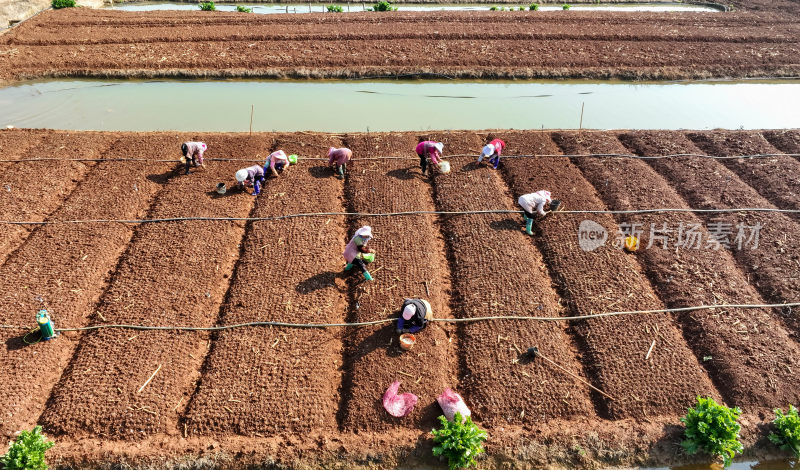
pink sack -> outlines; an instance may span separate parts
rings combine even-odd
[[[400,386],[401,381],[394,381],[386,391],[383,397],[383,406],[389,414],[395,417],[403,417],[410,413],[417,402],[419,398],[415,395],[410,393],[404,393],[398,396],[397,392]]]
[[[471,416],[471,412],[468,408],[460,395],[448,388],[443,391],[443,393],[436,399],[442,409],[444,414],[448,421],[452,421],[456,412],[461,413],[463,420],[467,417]]]

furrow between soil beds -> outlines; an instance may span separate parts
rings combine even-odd
[[[396,427],[410,427],[427,431],[436,424],[435,418],[442,413],[435,399],[446,387],[457,387],[457,344],[454,326],[435,322],[416,334],[417,342],[413,349],[405,352],[400,349],[395,323],[370,328],[357,330],[347,336],[345,357],[348,364],[348,389],[343,418],[343,429],[387,430]],[[404,298],[421,298],[429,301],[435,318],[450,318],[450,276],[443,242],[435,215],[358,218],[354,226],[370,225],[376,238],[371,244],[377,255],[376,262],[368,266],[374,277],[373,282],[362,282],[360,273],[352,273],[352,279],[359,279],[353,286],[357,307],[352,310],[355,321],[370,321],[399,316]],[[359,212],[389,212],[435,210],[430,187],[413,162],[397,160],[359,162],[358,157],[393,156],[413,156],[417,140],[410,134],[373,134],[347,135],[346,144],[353,151],[355,160],[347,176],[347,199],[352,210]],[[400,393],[410,392],[420,398],[416,408],[409,416],[399,419],[391,416],[383,409],[380,398],[393,381],[401,381]]]
[[[720,161],[766,199],[779,208],[800,210],[800,161],[787,155],[777,155],[769,158],[739,159],[724,159]],[[777,154],[781,152],[771,145],[759,131],[718,131],[688,133],[687,137],[704,152],[711,155],[722,156],[768,154]],[[800,215],[795,215],[795,220],[800,220]]]
[[[291,329],[256,327],[218,333],[204,368],[202,378],[185,416],[187,434],[239,434],[262,437],[278,433],[338,430],[336,419],[341,379],[342,329]],[[341,265],[338,247],[345,235],[343,220],[335,218],[299,218],[285,220],[253,222],[244,241],[242,257],[233,277],[228,297],[222,308],[221,324],[230,324],[254,321],[280,321],[296,323],[336,323],[344,321],[346,305],[346,285],[336,277]],[[279,178],[269,178],[258,199],[252,216],[261,217],[309,212],[343,212],[341,184],[332,178],[321,163],[302,160],[284,171]],[[338,138],[294,135],[277,137],[271,147],[311,158],[324,157],[329,146],[339,145]],[[235,193],[233,197],[253,197]]]
[[[770,131],[763,131],[762,134],[769,143],[782,152],[795,155],[794,158],[800,160],[800,130],[772,130]]]
[[[629,417],[642,418],[655,415],[682,414],[698,395],[716,393],[714,388],[670,316],[662,314],[647,314],[634,317],[624,316],[595,319],[570,323],[582,347],[584,366],[604,391],[614,397],[613,401],[598,396],[608,417],[614,419]],[[589,216],[552,214],[544,218],[537,217],[535,237],[527,243],[538,244],[561,292],[572,316],[604,312],[664,308],[637,262],[611,246],[603,237],[597,244],[587,237],[591,234],[616,233],[616,223],[611,215],[595,214]],[[580,171],[566,158],[541,157],[535,160],[525,159],[507,160],[502,163],[503,172],[515,196],[546,189],[569,208],[588,210],[605,210],[604,206],[591,185],[584,179]],[[556,154],[563,153],[545,133],[508,133],[506,141],[512,152],[526,154]],[[653,339],[659,343],[659,348],[650,349]]]
[[[8,164],[0,177],[0,211],[4,220],[19,220],[42,221],[59,208],[86,176],[95,163],[59,161],[40,161]],[[68,133],[62,132],[44,136],[39,142],[30,146],[18,159],[48,157],[67,158],[82,157],[95,158],[104,152],[113,141],[111,136],[94,133]],[[0,232],[0,265],[24,242],[31,232],[36,230],[36,226],[16,225],[6,225]]]
[[[40,295],[50,310],[56,327],[79,327],[88,325],[90,313],[106,287],[107,278],[134,233],[135,227],[121,224],[85,225],[45,225],[36,230],[25,243],[0,269],[0,278],[7,292],[0,305],[0,310],[6,313],[4,324],[33,325],[35,312],[43,306],[35,298]],[[26,346],[21,333],[11,330],[0,330],[2,341],[13,354],[0,355],[0,370],[5,371],[0,386],[0,408],[6,416],[1,420],[0,435],[10,437],[13,432],[31,427],[39,417],[50,393],[77,347],[80,337],[77,333],[62,334],[57,339]],[[161,186],[147,175],[151,170],[137,163],[113,163],[100,163],[90,170],[85,180],[52,215],[51,219],[114,218],[130,219],[143,216]],[[107,151],[98,150],[82,142],[65,142],[67,147],[112,158],[119,155],[117,150],[126,148],[132,139],[122,138]],[[162,163],[153,169],[167,169]],[[28,341],[40,337],[35,332]]]
[[[727,309],[685,313],[674,316],[682,328],[684,337],[700,363],[706,368],[727,402],[757,412],[797,402],[800,391],[779,385],[791,381],[792,371],[799,370],[800,349],[768,309]],[[670,309],[703,304],[727,303],[764,304],[764,300],[748,282],[730,253],[721,247],[715,249],[693,244],[694,237],[685,237],[687,226],[704,242],[711,237],[698,217],[690,213],[666,213],[662,214],[620,215],[615,218],[620,226],[635,227],[641,245],[636,255],[659,295]],[[688,208],[684,200],[644,161],[634,159],[581,158],[573,160],[610,208],[620,210],[661,207]],[[629,152],[612,133],[557,133],[554,139],[566,153],[574,155],[612,153],[623,154]],[[663,346],[656,341],[654,348]]]
[[[50,399],[41,421],[51,432],[73,436],[92,436],[139,439],[155,433],[178,434],[178,404],[185,400],[194,389],[201,365],[209,346],[209,334],[197,332],[107,330],[96,331],[84,336],[75,356]],[[142,225],[131,243],[96,311],[97,323],[120,323],[154,325],[211,326],[215,323],[239,249],[244,230],[244,222],[214,222],[188,221],[183,222]],[[236,162],[215,164],[168,180],[150,212],[150,217],[199,216],[247,217],[254,202],[251,196],[244,194],[221,198],[214,191],[215,182],[230,180],[237,167]],[[272,142],[266,137],[229,136],[218,134],[206,140],[209,147],[206,157],[234,155],[253,158]]]
[[[587,387],[544,361],[530,362],[521,357],[528,347],[536,346],[545,355],[578,377],[583,374],[565,325],[552,322],[493,321],[461,324],[458,331],[461,385],[474,416],[485,425],[497,428],[512,424],[531,426],[556,418],[577,419],[596,416]],[[444,217],[441,222],[447,248],[454,291],[451,310],[459,318],[514,314],[556,316],[563,315],[561,300],[553,289],[541,255],[519,230],[514,219],[505,214]],[[437,211],[513,209],[506,186],[499,176],[487,169],[476,169],[473,163],[454,159],[452,174],[434,176],[433,183]],[[479,134],[455,132],[443,137],[445,154],[476,153],[484,141]]]
[[[797,302],[800,288],[800,226],[795,220],[780,213],[766,213],[749,212],[741,213],[698,214],[708,230],[717,233],[720,243],[729,247],[739,266],[746,274],[747,281],[753,284],[763,297],[772,303]],[[712,159],[687,157],[683,158],[647,160],[650,165],[662,176],[691,207],[703,209],[718,208],[757,207],[774,208],[771,204],[724,165]],[[620,140],[634,153],[645,156],[679,153],[703,154],[682,132],[656,131],[641,131],[621,135]],[[780,318],[794,334],[796,339],[800,333],[800,319],[791,310],[783,311],[776,310],[773,314]],[[740,229],[743,236],[738,237]]]

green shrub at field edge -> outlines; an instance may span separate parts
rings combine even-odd
[[[533,3],[529,5],[528,9],[532,11],[538,11],[539,9],[539,4]]]
[[[237,4],[236,9],[237,12],[252,13],[252,8],[248,8],[244,6],[240,5],[238,5]]]
[[[382,0],[377,3],[373,4],[372,11],[397,11],[397,7],[393,7],[389,1],[385,0]]]
[[[215,5],[213,1],[207,1],[209,2],[204,2],[199,4],[199,6],[200,10],[205,11],[215,11],[216,9]]]
[[[65,8],[73,7],[77,6],[75,0],[52,0],[51,5],[53,9],[58,9]]]
[[[487,437],[487,433],[476,426],[468,416],[465,421],[460,413],[456,412],[452,422],[448,421],[444,416],[439,416],[441,427],[437,429],[433,429],[431,433],[434,439],[433,455],[447,457],[449,469],[454,470],[467,467],[476,464],[475,457],[484,452],[483,443]]]
[[[31,431],[22,431],[9,448],[7,453],[0,457],[0,464],[2,464],[5,470],[45,470],[48,468],[45,457],[45,452],[53,446],[54,442],[48,440],[41,432],[41,426],[37,426]]]
[[[572,7],[568,4],[563,4],[562,6],[562,10],[568,10]]]
[[[328,12],[339,13],[343,12],[343,7],[338,5],[327,5],[326,7]]]
[[[724,467],[731,465],[733,457],[738,453],[742,452],[743,446],[739,440],[739,433],[741,428],[737,421],[742,412],[738,407],[732,408],[718,404],[711,398],[704,398],[697,396],[697,407],[689,409],[686,417],[679,419],[686,426],[685,433],[686,440],[681,443],[688,454],[693,454],[702,449],[709,454],[716,457],[722,457]]]
[[[798,415],[798,411],[794,406],[790,405],[786,414],[783,413],[781,409],[775,409],[776,418],[773,422],[776,432],[770,433],[769,440],[783,450],[791,452],[796,457],[800,458],[800,415]]]

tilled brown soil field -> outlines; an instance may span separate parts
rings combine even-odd
[[[557,321],[496,319],[462,323],[430,323],[412,351],[400,351],[393,324],[319,329],[255,326],[218,331],[104,329],[63,333],[53,341],[25,344],[25,329],[0,329],[0,432],[5,439],[38,422],[58,441],[49,458],[55,465],[222,465],[379,467],[401,465],[431,468],[429,431],[440,411],[434,399],[447,387],[460,393],[489,437],[484,467],[552,465],[558,467],[677,463],[688,459],[675,448],[681,430],[678,419],[696,395],[706,395],[743,408],[743,436],[750,456],[772,452],[764,440],[773,408],[800,402],[797,309],[713,309],[680,313],[654,313],[576,320],[569,317],[615,311],[730,303],[798,302],[798,218],[773,212],[607,214],[559,213],[538,220],[532,237],[525,234],[519,213],[368,215],[341,214],[431,211],[514,211],[517,195],[547,188],[571,210],[612,210],[763,207],[795,210],[798,198],[778,197],[762,185],[780,177],[769,165],[789,165],[788,155],[740,161],[687,156],[658,159],[560,156],[631,153],[648,156],[716,150],[730,156],[741,148],[770,154],[791,150],[796,134],[776,131],[715,132],[532,132],[523,131],[350,134],[151,134],[2,130],[0,148],[14,148],[3,168],[11,186],[0,214],[8,240],[0,265],[2,325],[33,325],[40,295],[60,328],[110,324],[212,327],[255,321],[307,323],[363,322],[397,317],[404,296],[429,298],[437,319],[517,315],[551,317]],[[301,161],[268,182],[259,197],[236,191],[219,196],[212,188],[276,148],[301,155]],[[377,259],[371,266],[374,282],[343,271],[342,249],[356,227],[372,225]],[[422,176],[413,150],[419,138],[442,140],[454,170],[448,175]],[[206,167],[185,175],[172,162],[182,141],[201,138],[209,144]],[[382,393],[396,379],[420,401],[405,418],[392,418],[381,406]],[[31,159],[56,156],[93,159],[144,158],[152,161],[49,162],[51,195],[39,197],[41,186],[24,183],[44,165]],[[472,156],[493,136],[507,140],[507,154],[499,171],[476,166]],[[350,146],[356,155],[342,181],[323,164],[328,146]],[[639,252],[629,254],[613,246],[618,226],[628,223],[644,226]],[[585,218],[609,232],[609,239],[597,249],[587,251],[578,238]],[[738,224],[761,226],[758,246],[734,241]],[[723,222],[734,226],[730,244],[712,248],[705,245]],[[678,227],[691,225],[704,244],[679,248]],[[322,215],[262,220],[213,221],[203,217],[264,218],[314,212]],[[521,354],[532,345],[559,366]],[[200,217],[143,224],[135,219]],[[8,221],[55,222],[17,226]],[[738,164],[759,162],[744,173]]]
[[[744,1],[739,10],[725,13],[684,13],[542,12],[416,12],[280,15],[246,15],[222,12],[131,12],[72,9],[45,12],[0,35],[0,80],[10,81],[54,77],[349,78],[444,75],[463,78],[558,78],[689,79],[800,76],[800,29],[797,2],[759,2],[751,8]]]

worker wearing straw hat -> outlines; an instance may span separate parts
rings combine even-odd
[[[535,192],[519,196],[518,203],[522,208],[524,212],[523,216],[526,224],[526,233],[533,236],[532,226],[535,216],[534,212],[536,212],[542,216],[544,216],[550,211],[545,211],[544,206],[552,201],[550,192],[545,190]]]
[[[429,157],[432,164],[438,165],[441,161],[443,148],[443,142],[428,141],[419,142],[415,150],[420,159],[420,164],[423,175],[427,175],[428,159]]]
[[[488,162],[492,164],[494,169],[497,169],[500,162],[500,156],[506,145],[504,141],[500,139],[492,139],[482,150],[482,152],[478,159],[478,164],[481,165],[484,158],[488,157]]]
[[[402,314],[398,317],[397,330],[397,334],[408,333],[416,333],[425,328],[429,320],[433,318],[431,305],[427,300],[416,298],[408,298],[404,300]]]
[[[278,171],[283,172],[283,170],[289,167],[291,162],[290,157],[282,150],[277,150],[269,155],[266,160],[264,168],[265,172],[267,168],[269,168],[273,176],[278,176]]]
[[[364,226],[359,228],[346,246],[343,255],[347,263],[345,267],[346,272],[354,266],[358,267],[363,274],[365,280],[370,281],[373,279],[366,267],[366,264],[374,260],[374,251],[366,246],[373,236],[371,226]]]
[[[204,152],[207,150],[207,145],[202,142],[184,142],[181,146],[182,156],[180,161],[185,164],[185,174],[189,174],[191,164],[195,167],[200,166],[204,166],[203,157]]]
[[[260,165],[254,165],[247,168],[238,170],[235,174],[235,179],[240,190],[243,190],[247,186],[254,186],[253,196],[257,196],[260,192],[261,187],[264,183],[265,167],[261,167]]]
[[[348,161],[352,159],[352,151],[347,148],[338,148],[330,147],[327,154],[328,158],[328,166],[333,166],[336,177],[343,180],[346,170],[346,165]]]

